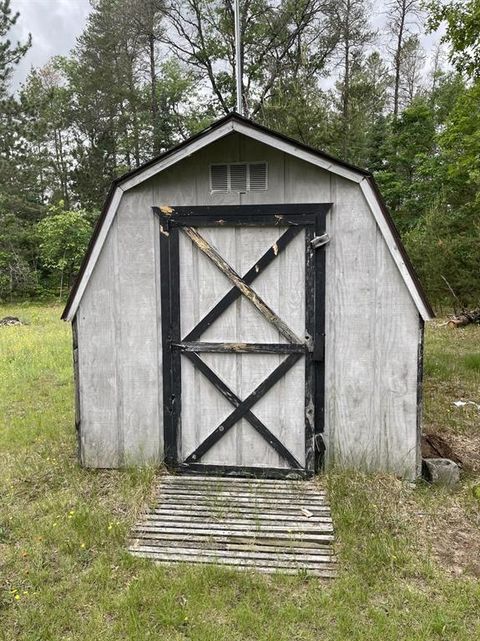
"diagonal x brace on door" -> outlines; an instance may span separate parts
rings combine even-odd
[[[245,413],[244,417],[250,424],[277,452],[281,456],[294,468],[301,469],[302,466],[292,454],[270,430],[256,417],[254,413],[249,410]],[[185,354],[189,359],[205,376],[224,397],[232,403],[235,407],[239,407],[242,402],[240,398],[219,378],[197,354],[192,353]],[[192,455],[196,455],[196,450]]]
[[[294,457],[250,411],[251,407],[260,400],[297,361],[301,358],[302,354],[291,354],[274,369],[269,375],[245,400],[241,401],[212,371],[199,357],[191,353],[184,354],[210,379],[217,388],[232,404],[236,405],[236,409],[186,458],[185,463],[196,463],[212,447],[221,439],[230,428],[242,418],[246,418],[259,433],[278,451],[277,442],[284,452],[282,456],[297,468],[301,467]],[[255,425],[251,420],[253,416]],[[271,441],[274,440],[275,446]]]
[[[242,279],[247,285],[251,285],[254,281],[289,244],[299,233],[303,228],[300,226],[290,226],[250,269],[245,273]],[[223,313],[226,309],[242,295],[241,291],[237,286],[233,286],[225,295],[202,319],[189,333],[182,341],[189,342],[197,341],[201,336]]]
[[[225,260],[199,233],[195,228],[186,226],[181,228],[182,230],[192,241],[240,291],[256,308],[264,317],[271,324],[291,343],[301,344],[305,343],[288,326],[238,274]]]

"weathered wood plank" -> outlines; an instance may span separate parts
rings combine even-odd
[[[285,541],[287,540],[278,541],[267,539],[244,540],[228,537],[185,534],[180,538],[176,535],[151,532],[135,532],[135,537],[131,539],[132,545],[136,542],[150,541],[149,545],[178,547],[179,543],[191,548],[223,550],[256,551],[286,554],[321,555],[337,560],[331,543]]]
[[[173,523],[178,524],[181,528],[182,524],[192,525],[202,524],[206,521],[213,524],[243,525],[247,527],[268,527],[273,524],[276,528],[280,526],[289,531],[293,528],[299,528],[298,523],[302,523],[306,529],[320,528],[324,525],[331,528],[333,520],[329,517],[312,517],[308,518],[292,517],[288,519],[275,517],[271,518],[263,518],[253,513],[249,518],[247,515],[238,516],[229,512],[219,515],[191,513],[190,515],[168,515],[162,512],[155,511],[151,511],[144,517],[146,522],[152,522]]]
[[[284,479],[257,484],[257,479],[234,476],[230,477],[220,477],[211,476],[209,480],[199,480],[196,484],[196,475],[186,474],[177,478],[186,479],[180,483],[174,482],[162,482],[162,487],[179,488],[185,488],[191,485],[196,488],[204,488],[208,490],[219,490],[224,489],[230,492],[237,490],[246,489],[258,492],[269,492],[273,490],[277,492],[277,495],[282,493],[293,494],[313,493],[317,496],[326,494],[318,485],[309,485],[309,481],[285,481]]]
[[[166,560],[170,559],[180,561],[210,562],[219,564],[234,565],[249,565],[254,567],[257,563],[274,568],[296,568],[309,569],[304,561],[298,561],[294,559],[277,560],[273,556],[269,558],[262,554],[259,558],[244,556],[244,553],[236,553],[232,551],[228,554],[218,555],[212,554],[212,551],[204,550],[206,551],[197,550],[187,551],[188,548],[160,550],[154,546],[150,546],[142,545],[129,548],[132,553],[139,553],[146,552],[154,555],[158,560]],[[321,556],[321,560],[313,560],[318,567],[333,570],[336,565],[329,559],[325,559]]]
[[[317,493],[311,492],[303,492],[294,490],[290,491],[277,491],[275,488],[258,490],[253,488],[237,489],[227,489],[215,487],[207,488],[196,488],[189,486],[182,488],[166,486],[158,489],[162,494],[169,495],[185,495],[189,496],[194,495],[209,498],[230,497],[234,498],[239,497],[245,497],[251,499],[269,499],[273,498],[276,500],[288,498],[299,501],[305,501],[311,498],[315,500],[321,499],[324,500],[325,494],[321,492]]]
[[[307,481],[299,481],[281,480],[279,486],[267,483],[256,484],[254,480],[241,480],[237,477],[229,477],[219,482],[215,481],[217,477],[209,477],[215,480],[199,480],[198,484],[195,483],[196,475],[185,475],[179,478],[185,478],[185,483],[180,484],[176,483],[161,482],[161,487],[171,490],[177,489],[183,491],[188,488],[210,492],[219,491],[227,491],[232,493],[253,492],[259,494],[275,491],[277,496],[284,494],[299,496],[326,496],[325,491],[317,486],[310,486]]]
[[[317,569],[316,566],[307,568],[292,567],[274,567],[266,565],[260,565],[257,563],[231,563],[219,564],[233,567],[237,570],[249,571],[254,570],[255,572],[268,573],[293,574],[298,574],[299,572],[306,573],[312,576],[316,576],[324,578],[335,578],[337,574],[335,569]],[[137,553],[133,552],[133,554],[151,559],[156,562],[161,564],[196,563],[208,563],[217,564],[216,559],[182,559],[182,560],[171,558],[165,559],[161,559],[154,553],[145,552],[141,553]]]
[[[176,547],[165,547],[160,550],[154,545],[150,545],[144,541],[139,541],[132,544],[128,549],[135,553],[144,551],[157,553],[159,557],[162,555],[170,555],[178,558],[188,556],[203,557],[230,560],[255,560],[262,561],[273,567],[292,567],[296,564],[310,563],[313,562],[321,564],[325,568],[334,569],[335,560],[331,555],[309,554],[302,554],[290,553],[286,554],[278,553],[272,554],[265,552],[231,550],[227,551],[221,550],[210,550],[204,549],[183,547],[180,549]]]
[[[210,504],[217,502],[221,505],[232,500],[232,506],[235,501],[242,502],[247,501],[261,505],[266,505],[266,510],[274,510],[278,507],[284,507],[298,510],[310,502],[312,506],[321,507],[329,507],[322,494],[317,497],[311,495],[283,494],[277,497],[269,493],[263,493],[248,495],[248,492],[239,493],[219,492],[217,491],[207,495],[203,492],[198,492],[194,490],[182,492],[177,490],[170,491],[166,489],[157,493],[157,498],[160,500],[170,501],[190,499],[191,504],[197,502],[199,505],[206,502]]]
[[[191,352],[200,353],[204,352],[213,353],[256,353],[279,354],[304,353],[306,349],[305,345],[274,343],[217,343],[213,343],[196,341],[188,342],[184,341],[178,344],[174,344],[173,347],[183,352]]]
[[[172,491],[176,490],[181,491],[185,491],[189,486],[199,491],[217,492],[226,491],[230,493],[242,492],[255,493],[267,493],[275,492],[275,495],[286,494],[298,496],[325,496],[325,491],[314,486],[309,486],[307,481],[302,486],[301,482],[295,481],[291,482],[287,481],[280,481],[280,485],[268,484],[255,484],[255,481],[238,483],[236,478],[227,479],[225,483],[215,481],[199,481],[199,484],[195,483],[195,477],[185,475],[185,483],[162,483],[161,487]]]
[[[212,505],[229,506],[240,506],[245,507],[250,506],[252,509],[257,508],[267,508],[271,504],[271,500],[263,500],[244,498],[231,499],[227,497],[223,499],[218,499],[206,498],[202,500],[201,498],[190,498],[186,496],[180,498],[172,497],[165,497],[159,496],[159,501],[164,505],[174,504],[181,505],[191,505],[193,501],[197,506],[202,505],[208,507]],[[306,502],[296,502],[297,509],[303,508],[313,510],[317,507],[326,505],[320,501],[315,502],[311,501]],[[292,499],[287,499],[276,503],[284,507],[292,504]]]
[[[184,544],[190,546],[196,545],[206,547],[213,547],[220,549],[222,545],[245,546],[249,549],[256,549],[273,548],[273,551],[280,549],[296,549],[308,551],[320,550],[324,553],[332,552],[332,541],[316,541],[296,539],[280,539],[276,537],[259,537],[251,538],[216,534],[216,535],[205,534],[179,533],[180,532],[168,533],[148,529],[137,529],[132,534],[132,540],[137,539],[148,539],[155,540],[159,546],[168,545],[180,546]]]
[[[183,482],[183,479],[196,482],[197,480],[206,481],[210,483],[235,483],[267,485],[282,486],[300,486],[307,487],[311,486],[318,487],[320,491],[321,489],[314,481],[283,480],[279,480],[268,478],[254,477],[256,478],[244,477],[240,476],[230,477],[216,476],[200,474],[187,476],[181,475],[167,475],[160,478],[161,483]]]
[[[179,517],[208,517],[214,520],[222,520],[226,514],[230,518],[240,518],[244,516],[255,518],[276,521],[294,521],[306,519],[313,521],[320,519],[330,519],[330,511],[328,507],[316,508],[307,512],[313,516],[307,516],[298,508],[293,511],[281,513],[277,510],[267,511],[266,510],[258,511],[255,506],[247,508],[230,507],[228,511],[223,507],[219,506],[214,506],[207,508],[193,507],[186,509],[173,509],[170,507],[161,507],[150,509],[150,513],[158,514],[162,514],[166,516]]]
[[[295,532],[291,534],[283,532],[270,532],[241,529],[224,528],[222,529],[195,528],[193,527],[188,529],[188,533],[195,534],[202,534],[206,536],[213,536],[215,535],[224,536],[254,539],[259,539],[297,541],[328,542],[333,542],[334,538],[333,534],[327,533],[318,534],[313,532]],[[151,532],[175,534],[179,536],[186,531],[181,529],[163,525],[156,525],[144,524],[136,527],[134,531]]]
[[[229,518],[222,521],[215,521],[209,518],[208,522],[200,520],[187,521],[183,520],[166,521],[161,515],[153,514],[148,514],[144,516],[144,524],[155,526],[160,524],[173,528],[177,528],[183,531],[188,531],[192,529],[198,530],[205,529],[212,532],[224,530],[226,528],[233,531],[249,531],[255,533],[283,532],[288,534],[305,533],[328,533],[333,532],[333,527],[331,522],[307,522],[294,524],[289,522],[283,524],[280,522],[265,522],[261,523],[254,520],[237,521]]]

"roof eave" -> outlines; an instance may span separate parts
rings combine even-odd
[[[235,113],[230,113],[192,137],[132,171],[125,174],[113,181],[100,216],[96,224],[83,261],[61,317],[64,320],[73,320],[86,284],[84,281],[87,275],[91,258],[100,236],[107,236],[109,225],[105,231],[106,222],[114,218],[114,199],[117,207],[123,192],[136,186],[184,158],[233,131],[256,139],[270,146],[274,145],[285,152],[295,155],[326,170],[337,174],[360,185],[367,182],[373,193],[382,217],[401,256],[400,272],[411,282],[414,289],[413,298],[424,320],[433,319],[435,315],[401,240],[398,232],[376,183],[370,172],[340,160],[289,137],[271,130]],[[402,271],[404,264],[406,272]],[[76,305],[72,311],[74,301]]]

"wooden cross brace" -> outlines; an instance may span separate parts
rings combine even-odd
[[[222,299],[176,347],[181,348],[186,357],[193,363],[236,409],[186,458],[186,463],[196,463],[241,418],[245,418],[260,435],[294,468],[301,469],[301,465],[292,454],[279,440],[253,413],[249,410],[290,368],[305,352],[304,342],[288,327],[249,285],[256,277],[288,244],[301,230],[297,227],[289,227],[278,240],[242,278],[236,272],[210,244],[192,227],[187,226],[180,228],[204,254],[227,276],[234,286]],[[289,345],[222,344],[201,343],[195,340],[242,294],[249,300],[266,319],[270,323],[289,341]],[[239,352],[258,351],[276,353],[280,352],[291,354],[242,402],[196,353],[201,351],[224,352],[232,351]]]
[[[268,322],[274,326],[290,343],[301,345],[305,342],[297,336],[288,326],[263,300],[249,285],[245,278],[241,278],[237,273],[225,260],[199,233],[195,228],[187,226],[180,228],[192,241],[217,267],[233,284],[256,308]],[[279,253],[278,243],[275,243],[267,252],[269,260],[271,263],[270,252],[275,256]],[[228,305],[232,302],[232,296],[229,291],[226,296],[214,309],[215,310],[221,305],[224,299],[228,297],[228,302],[226,306],[222,304],[221,314]],[[287,244],[295,234],[290,228],[282,237]],[[192,340],[192,334],[198,337],[198,329],[195,333],[196,327],[185,340]],[[259,270],[258,264],[252,268],[258,272]],[[263,258],[266,263],[265,254]],[[217,319],[219,314],[215,313]]]
[[[301,354],[290,354],[246,399],[242,401],[206,364],[197,354],[186,351],[185,355],[193,363],[236,409],[187,457],[185,463],[195,463],[216,443],[220,440],[229,429],[242,418],[246,419],[250,424],[293,468],[301,469],[301,465],[293,455],[265,425],[250,411],[251,407],[265,395],[275,384],[300,358]]]

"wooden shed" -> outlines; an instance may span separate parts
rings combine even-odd
[[[149,462],[166,464],[176,471],[282,477],[306,477],[331,465],[390,471],[411,479],[420,471],[420,440],[423,326],[433,313],[370,174],[232,113],[195,136],[114,182],[62,317],[73,322],[76,392],[76,424],[81,464],[90,467],[112,467]]]

